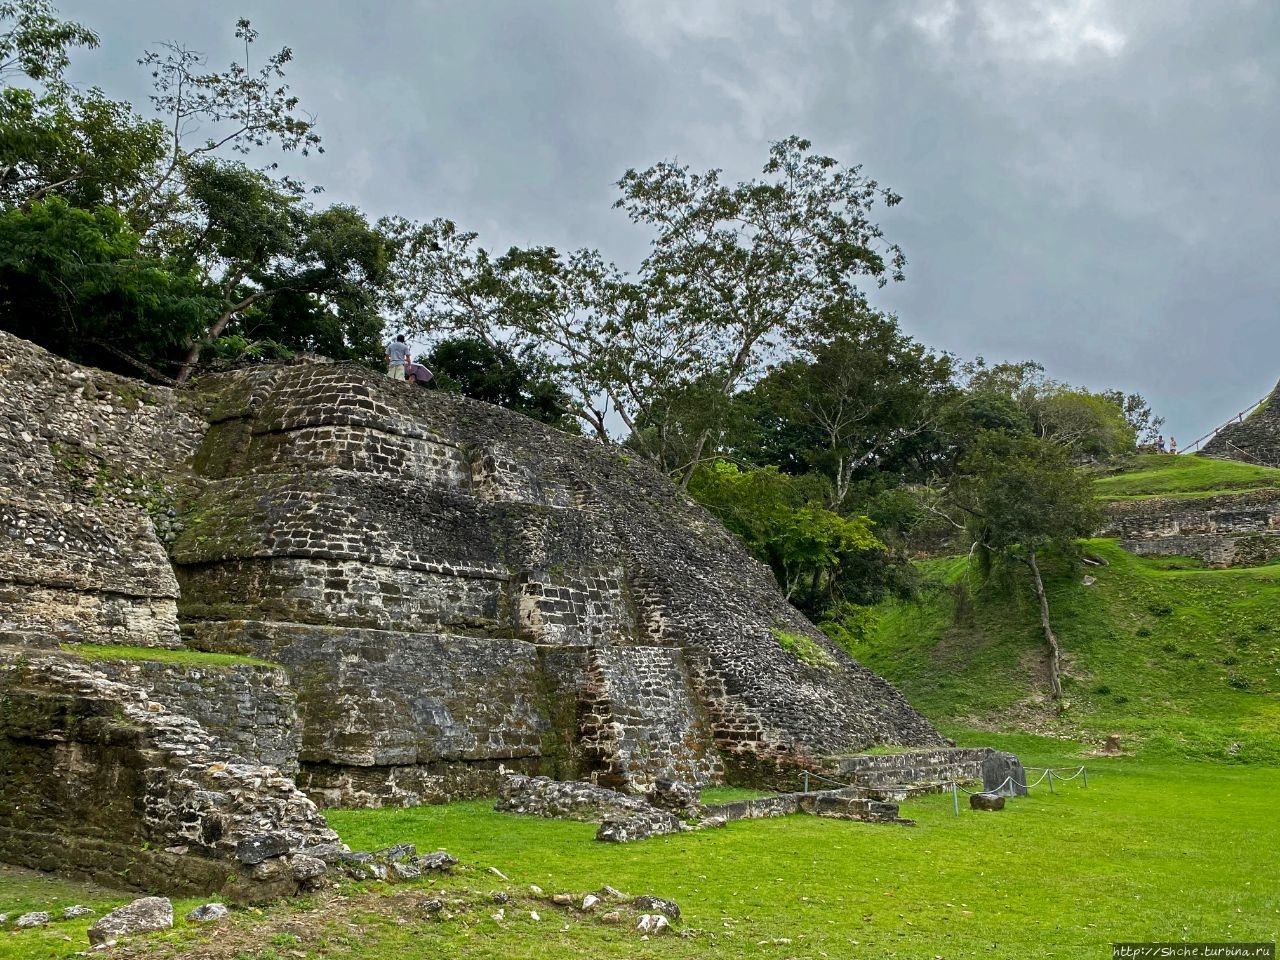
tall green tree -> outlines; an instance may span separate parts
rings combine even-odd
[[[996,558],[1014,561],[1026,567],[1038,602],[1041,628],[1049,652],[1048,667],[1052,696],[1061,700],[1061,649],[1051,625],[1050,610],[1038,560],[1044,550],[1054,547],[1069,554],[1078,538],[1089,536],[1097,529],[1098,515],[1088,479],[1072,465],[1068,451],[1062,446],[1036,436],[1012,436],[999,430],[984,433],[961,465],[961,473],[952,484],[948,500],[963,513],[964,526],[974,546]]]
[[[635,222],[655,229],[651,252],[642,265],[639,277],[660,312],[671,315],[686,329],[697,332],[697,347],[707,371],[715,377],[726,399],[758,371],[765,357],[807,335],[824,308],[861,299],[858,282],[869,276],[882,285],[890,278],[901,279],[905,258],[899,246],[888,243],[871,214],[877,201],[892,207],[901,198],[862,175],[860,166],[846,167],[833,158],[811,152],[811,142],[795,136],[773,143],[760,178],[726,186],[718,169],[699,173],[667,160],[642,171],[628,170],[618,182],[623,195],[616,204]],[[693,451],[690,467],[698,461],[713,430],[704,429]]]
[[[815,325],[824,306],[859,299],[857,281],[870,276],[880,283],[900,276],[905,259],[870,217],[876,203],[898,203],[896,195],[833,159],[812,153],[810,142],[794,137],[773,144],[760,178],[727,186],[719,170],[698,173],[669,161],[622,175],[618,204],[633,221],[653,231],[652,251],[634,274],[628,274],[589,248],[564,254],[550,247],[515,248],[496,256],[478,245],[476,236],[447,221],[388,225],[400,251],[401,298],[418,331],[431,336],[476,336],[519,356],[536,353],[574,397],[575,414],[605,442],[627,437],[635,449],[690,481],[690,466],[700,460],[732,395],[761,372],[766,356],[798,343]],[[690,423],[673,424],[671,417],[695,412],[701,420],[689,442]],[[696,405],[684,401],[691,392],[699,397]]]
[[[140,237],[117,211],[103,205],[91,211],[71,206],[65,199],[54,196],[0,212],[0,327],[78,361],[112,364],[123,359],[132,371],[163,379],[154,366],[209,323],[214,308],[197,273],[169,260],[156,258],[142,250]]]
[[[848,574],[862,570],[867,555],[883,554],[885,547],[873,532],[872,524],[866,516],[843,516],[822,506],[818,483],[780,473],[775,467],[743,470],[725,460],[698,467],[689,488],[691,495],[715,514],[729,530],[738,535],[757,558],[770,566],[787,599],[817,621],[854,597],[845,594]]]
[[[938,399],[951,387],[951,358],[934,353],[902,333],[895,318],[869,309],[862,301],[829,304],[797,346],[804,352],[773,367],[761,381],[735,399],[734,404],[743,408],[737,419],[745,432],[739,451],[756,463],[775,463],[791,472],[821,471],[831,482],[831,505],[838,510],[848,499],[855,477],[891,455],[895,447],[931,427],[938,417]]]
[[[351,316],[352,338],[343,337],[343,347],[350,347],[363,336],[387,276],[389,262],[385,239],[353,208],[337,206],[317,212],[280,188],[268,177],[241,164],[204,160],[187,170],[193,204],[205,226],[181,252],[186,262],[201,271],[219,307],[215,319],[197,336],[191,338],[175,381],[180,384],[190,377],[204,348],[222,336],[231,322],[263,302],[284,294],[292,294],[294,325],[308,314],[314,321],[336,319],[340,322],[346,310]],[[299,297],[306,297],[315,308],[311,312],[299,311]],[[305,332],[297,346],[307,347]]]
[[[0,3],[0,81],[7,82],[16,74],[41,83],[58,83],[70,62],[70,49],[75,47],[94,48],[99,45],[99,36],[85,25],[60,19],[49,0],[6,0]]]

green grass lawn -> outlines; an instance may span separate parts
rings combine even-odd
[[[493,813],[487,800],[420,808],[333,812],[330,821],[352,845],[365,849],[411,840],[424,850],[443,846],[464,862],[452,877],[391,887],[347,888],[337,900],[315,898],[261,912],[237,911],[233,925],[217,932],[182,924],[172,932],[114,952],[112,956],[429,958],[836,957],[1099,957],[1114,940],[1275,940],[1280,929],[1280,886],[1274,874],[1274,851],[1280,847],[1280,818],[1273,815],[1280,768],[1133,759],[1081,759],[1072,745],[1022,735],[996,739],[1036,764],[1090,765],[1089,787],[1072,780],[1051,794],[1041,786],[1000,813],[953,812],[949,794],[915,799],[902,806],[918,827],[843,822],[806,817],[732,823],[720,829],[620,846],[595,843],[593,826]],[[675,899],[682,906],[681,936],[643,942],[636,933],[533,897],[528,885],[579,895],[608,884],[632,894],[651,893]],[[85,948],[86,921],[70,921],[36,932],[0,934],[0,955],[16,958],[68,957]],[[118,900],[81,896],[72,888],[22,891],[0,877],[0,912],[77,902],[105,908]],[[443,897],[451,919],[425,918],[417,906],[426,897]],[[516,897],[499,922],[490,893],[506,889]],[[974,732],[966,741],[990,743],[992,736]]]
[[[1121,471],[1099,477],[1093,482],[1096,495],[1102,499],[1127,499],[1166,496],[1190,497],[1280,487],[1280,469],[1257,466],[1236,461],[1212,459],[1194,455],[1177,455],[1141,454],[1127,461]]]

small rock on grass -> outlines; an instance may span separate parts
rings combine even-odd
[[[649,895],[643,895],[632,899],[631,904],[634,908],[645,911],[650,911],[674,919],[679,919],[681,915],[680,907],[672,900]]]
[[[592,894],[587,894],[582,901],[581,908],[584,911],[591,911],[601,902],[600,898]]]
[[[640,918],[635,929],[644,934],[659,934],[669,929],[670,925],[667,917],[661,914],[644,914]]]
[[[444,850],[439,850],[412,858],[412,864],[422,870],[439,871],[445,871],[459,863],[458,859]],[[505,880],[507,878],[493,868],[490,868],[496,875]]]
[[[18,917],[16,924],[17,928],[26,929],[47,926],[51,919],[50,914],[44,911],[28,912]]]
[[[162,897],[146,897],[134,901],[107,914],[90,926],[88,933],[90,944],[97,945],[124,935],[168,929],[173,926],[173,908],[170,899]]]
[[[572,904],[575,898],[570,894],[566,893],[558,893],[552,896],[552,901],[555,905],[562,906],[568,906]]]
[[[79,917],[91,915],[97,912],[90,908],[80,905],[75,905],[63,909],[62,914],[64,920],[74,919]]]
[[[186,915],[185,919],[189,922],[196,922],[200,923],[213,922],[224,918],[229,915],[229,910],[223,903],[210,902],[195,908]]]

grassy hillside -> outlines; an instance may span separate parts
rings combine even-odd
[[[1212,459],[1198,456],[1180,456],[1145,454],[1134,457],[1121,471],[1096,478],[1095,491],[1101,499],[1112,500],[1164,496],[1195,497],[1222,493],[1280,487],[1280,470],[1233,461]]]
[[[886,605],[878,633],[855,655],[900,686],[912,703],[946,729],[1028,730],[1097,744],[1112,732],[1122,733],[1126,747],[1161,756],[1240,762],[1280,762],[1280,566],[1224,570],[1197,569],[1193,561],[1136,558],[1109,541],[1090,541],[1086,547],[1109,564],[1084,571],[1096,581],[1086,587],[1082,571],[1059,568],[1047,583],[1054,624],[1065,656],[1065,702],[1060,706],[1049,699],[1044,644],[1031,591],[1020,579],[980,588],[972,586],[964,558],[926,563],[935,585],[921,602]]]

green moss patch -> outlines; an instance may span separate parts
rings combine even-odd
[[[185,649],[179,650],[161,648],[83,644],[62,644],[60,649],[91,661],[120,660],[146,661],[207,667],[251,666],[256,667],[279,667],[271,662],[247,656],[218,653],[208,653]]]
[[[814,640],[807,635],[775,628],[772,632],[782,649],[790,653],[798,659],[811,666],[820,668],[829,669],[835,666],[834,658]]]

